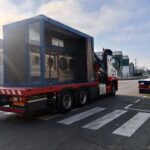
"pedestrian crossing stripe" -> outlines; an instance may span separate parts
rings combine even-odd
[[[81,128],[87,128],[88,129],[95,130],[99,129],[110,122],[119,117],[128,111],[124,110],[116,110],[108,114],[106,114],[106,115],[95,120],[91,122],[86,125],[85,125]]]
[[[122,125],[113,131],[112,134],[120,135],[121,136],[130,137],[146,122],[150,117],[150,113],[140,112],[138,113],[130,119],[128,120]],[[97,130],[101,128],[107,124],[118,118],[124,114],[128,112],[128,110],[115,110],[99,118],[88,123],[81,127],[84,128],[92,130]],[[88,110],[74,115],[65,119],[61,120],[56,123],[58,123],[66,125],[70,125],[77,122],[82,120],[93,115],[103,111],[107,109],[105,108],[99,107],[95,107],[93,108]],[[15,113],[12,113],[0,111],[0,117],[3,117],[8,116],[13,114]],[[51,117],[52,118],[57,116],[58,115]]]
[[[99,107],[95,107],[87,111],[83,112],[80,113],[72,116],[63,120],[57,122],[59,123],[67,125],[69,125],[76,122],[86,118],[97,113],[102,111],[106,109],[104,108]]]
[[[122,135],[122,136],[131,137],[144,123],[150,118],[150,114],[148,113],[140,113],[142,112],[139,113],[125,123],[113,132],[113,134]]]

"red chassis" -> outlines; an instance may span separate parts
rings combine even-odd
[[[18,88],[0,87],[0,109],[1,111],[12,112],[23,114],[25,114],[31,111],[39,110],[40,109],[47,108],[48,104],[48,99],[57,99],[59,94],[67,90],[72,91],[73,94],[74,92],[74,100],[75,102],[77,98],[76,95],[78,95],[79,92],[82,88],[82,93],[84,88],[88,92],[86,92],[88,96],[94,98],[88,93],[91,93],[91,95],[95,95],[95,97],[99,96],[95,94],[90,91],[97,91],[98,88],[100,83],[97,80],[96,82],[72,84],[57,85],[53,86],[41,87],[31,88],[33,87],[23,88]],[[108,84],[106,84],[106,94],[108,94],[112,93],[112,87],[114,84],[111,84],[115,81],[115,90],[118,90],[118,82],[116,78],[112,77],[108,78]]]

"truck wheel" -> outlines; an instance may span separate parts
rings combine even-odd
[[[63,91],[60,95],[58,99],[58,107],[59,111],[63,113],[67,113],[70,112],[71,109],[73,105],[73,95],[71,91],[67,90]]]
[[[77,97],[78,102],[78,106],[81,106],[79,107],[84,106],[86,105],[88,100],[88,96],[87,92],[85,88],[81,88],[78,93],[78,99]]]
[[[114,84],[113,83],[112,88],[111,96],[115,96],[116,94],[116,89]]]

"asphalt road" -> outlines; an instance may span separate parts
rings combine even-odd
[[[150,150],[150,95],[144,95],[138,94],[138,85],[136,80],[131,81],[119,81],[119,90],[115,97],[105,96],[91,102],[84,108],[76,108],[68,114],[48,114],[50,113],[43,114],[43,113],[26,118],[16,115],[16,114],[0,112],[0,150],[67,150]]]

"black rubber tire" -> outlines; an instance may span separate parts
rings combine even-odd
[[[71,110],[73,106],[73,102],[74,98],[73,99],[73,94],[70,90],[67,90],[63,91],[59,94],[58,99],[58,110],[62,113],[67,113],[71,111],[69,110]]]
[[[113,96],[117,95],[116,94],[116,89],[114,83],[112,86],[112,91],[110,95]]]
[[[88,101],[88,97],[87,90],[84,88],[80,88],[78,92],[77,101],[77,106],[82,107],[86,105]]]

